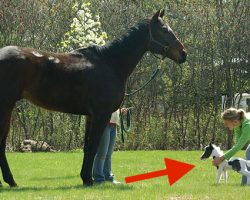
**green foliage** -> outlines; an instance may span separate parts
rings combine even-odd
[[[107,39],[104,29],[111,40],[118,37],[143,18],[150,17],[159,9],[166,8],[164,20],[168,22],[185,46],[188,53],[187,62],[180,66],[167,59],[164,60],[164,64],[159,74],[144,90],[129,98],[125,98],[124,105],[128,107],[133,106],[132,115],[132,133],[126,136],[125,144],[123,145],[118,134],[117,149],[199,149],[212,140],[228,148],[232,145],[231,136],[227,134],[220,119],[221,107],[221,96],[226,94],[229,98],[238,92],[250,92],[249,43],[249,4],[247,0],[218,1],[176,0],[143,0],[139,1],[123,0],[91,0],[91,5],[85,1],[72,0],[68,1],[62,0],[53,1],[49,0],[40,1],[26,0],[9,0],[0,2],[0,46],[13,45],[28,46],[52,51],[67,51],[83,46],[94,44],[104,45]],[[84,117],[45,111],[29,104],[25,101],[20,101],[12,117],[11,130],[8,140],[8,150],[16,149],[20,141],[27,138],[45,140],[58,149],[67,150],[83,148]],[[152,54],[147,53],[129,78],[125,92],[131,92],[143,85],[149,78],[159,62]],[[227,106],[231,106],[230,100]]]

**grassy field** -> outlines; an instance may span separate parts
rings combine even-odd
[[[189,200],[193,199],[200,200],[228,200],[233,199],[246,200],[250,200],[250,186],[240,186],[240,175],[234,172],[229,172],[229,182],[227,185],[223,184],[217,185],[215,183],[216,169],[211,164],[211,160],[204,161],[200,161],[201,151],[130,151],[126,152],[115,152],[113,158],[113,170],[118,181],[124,181],[125,177],[152,171],[164,169],[164,163],[163,158],[166,157],[196,165],[196,167],[171,187],[168,184],[167,177],[162,177],[119,186],[115,186],[110,183],[107,183],[90,187],[83,187],[79,176],[82,160],[82,153],[9,153],[7,155],[9,163],[16,181],[19,186],[18,188],[9,188],[7,184],[3,182],[3,186],[0,190],[0,200],[62,200],[66,199],[73,200],[96,200],[100,199],[119,200],[135,200],[139,199],[144,200],[159,200],[163,199],[170,200]],[[243,151],[239,155],[243,156]]]

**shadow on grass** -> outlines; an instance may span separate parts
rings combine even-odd
[[[63,177],[38,177],[29,179],[29,180],[34,181],[40,181],[55,180],[64,180],[78,178],[81,176],[65,176]]]
[[[89,186],[78,185],[72,186],[31,186],[21,186],[13,188],[7,187],[9,186],[0,187],[0,192],[11,192],[13,193],[26,192],[33,191],[31,192],[50,191],[56,191],[75,190],[116,190],[121,190],[123,191],[128,190],[132,190],[133,188],[133,186],[129,186],[125,184],[119,185],[115,185],[111,183],[102,183],[104,184]]]
[[[210,185],[213,187],[225,187],[223,186],[230,187],[234,187],[232,188],[237,187],[250,187],[250,185],[243,185],[239,183],[230,183],[224,184],[226,183],[222,183],[216,184],[218,183],[214,183]]]

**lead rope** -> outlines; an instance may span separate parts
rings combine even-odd
[[[131,120],[131,110],[132,109],[128,108],[126,118],[126,124],[127,128],[125,128],[124,121],[124,115],[122,111],[121,110],[121,106],[119,109],[120,120],[121,136],[121,138],[123,145],[125,141],[124,132],[129,133],[131,130],[132,125]],[[141,90],[149,84],[156,76],[162,67],[163,63],[163,59],[161,59],[161,61],[157,68],[151,76],[149,80],[138,89],[130,93],[125,93],[125,97],[128,97],[135,94]],[[124,102],[124,99],[121,105],[122,106]]]
[[[163,59],[161,59],[160,63],[157,68],[151,76],[148,81],[145,82],[141,87],[134,91],[130,93],[125,93],[125,96],[130,96],[135,94],[141,90],[149,84],[156,76],[162,67],[163,63]]]
[[[132,124],[131,123],[131,113],[130,109],[127,110],[126,119],[126,124],[127,128],[125,128],[124,121],[124,115],[121,111],[120,116],[120,120],[121,134],[121,138],[123,145],[125,141],[124,136],[124,132],[129,133],[130,133]]]

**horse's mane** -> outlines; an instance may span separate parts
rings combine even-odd
[[[99,57],[100,54],[101,56],[101,51],[102,47],[98,45],[93,45],[86,47],[82,47],[72,51],[71,53],[70,51],[70,54],[78,57],[83,57],[83,56],[89,59],[89,60],[93,60],[96,58],[94,57]]]
[[[96,45],[92,45],[87,47],[83,47],[75,50],[71,52],[70,53],[76,56],[83,56],[88,58],[89,59],[95,59],[95,57],[99,57],[105,54],[105,56],[109,55],[112,53],[114,53],[122,51],[127,52],[130,47],[130,46],[138,41],[143,39],[141,32],[141,31],[145,29],[149,23],[149,19],[145,19],[130,28],[120,37],[118,37],[113,40],[107,44],[103,46]]]
[[[110,48],[114,47],[114,51],[115,49],[115,47],[119,47],[118,43],[119,44],[124,44],[128,39],[132,40],[129,42],[134,43],[142,38],[141,31],[145,29],[148,25],[150,21],[148,20],[150,19],[144,19],[135,25],[131,27],[120,37],[115,38],[115,39],[103,47],[106,48]],[[126,44],[124,47],[126,48]]]

